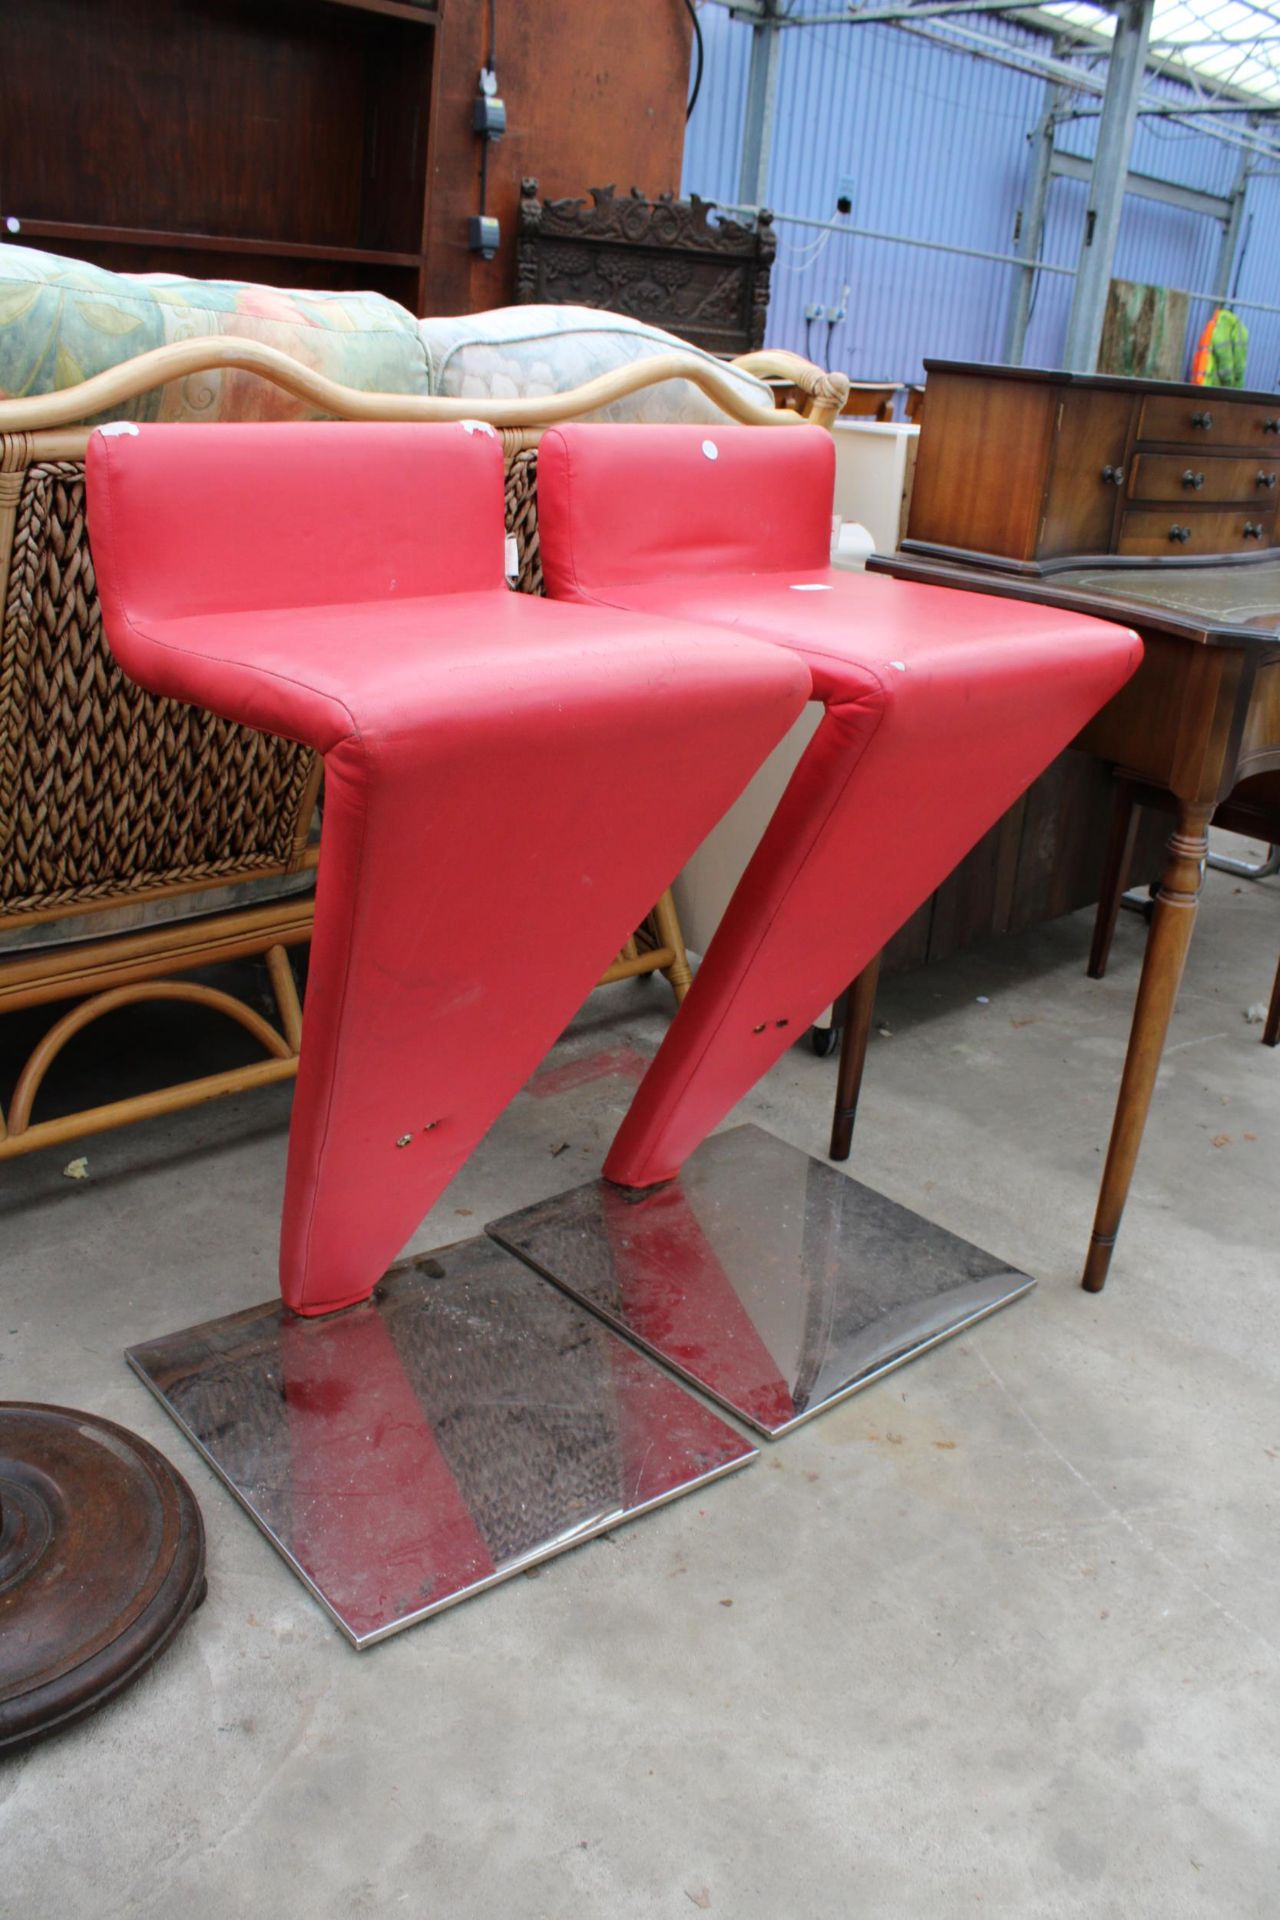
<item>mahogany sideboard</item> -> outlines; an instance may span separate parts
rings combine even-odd
[[[1080,564],[1080,556],[1112,556],[1138,564],[1153,558],[1255,553],[1278,545],[1277,500],[1280,493],[1280,395],[1105,376],[926,360],[928,380],[910,525],[904,551],[957,560],[974,559],[1007,571],[1043,575]]]

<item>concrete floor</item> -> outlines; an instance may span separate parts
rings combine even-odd
[[[276,1091],[88,1142],[89,1180],[64,1178],[65,1150],[0,1168],[0,1397],[46,1399],[101,1411],[150,1436],[191,1478],[209,1527],[210,1598],[152,1674],[89,1723],[0,1768],[0,1914],[34,1920],[410,1915],[416,1920],[723,1914],[737,1920],[945,1920],[962,1913],[1072,1920],[1272,1919],[1280,1909],[1280,1201],[1280,1065],[1241,1010],[1267,996],[1280,942],[1280,880],[1253,886],[1213,874],[1110,1289],[1093,1299],[1076,1287],[1132,1004],[1143,926],[1123,915],[1110,979],[1085,981],[1086,916],[885,985],[853,1166],[869,1182],[1039,1276],[1037,1293],[767,1450],[749,1470],[357,1656],[123,1366],[124,1345],[270,1297],[288,1098]],[[522,1094],[416,1237],[425,1249],[591,1173],[669,1014],[661,985],[596,993],[549,1066],[580,1065]],[[800,1146],[822,1151],[835,1068],[797,1046],[741,1111]]]

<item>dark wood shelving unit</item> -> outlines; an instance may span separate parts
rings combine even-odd
[[[433,22],[440,18],[440,0],[321,0],[325,4],[345,6],[398,19],[415,20],[427,19]]]
[[[417,267],[419,256],[412,253],[353,247],[320,246],[259,238],[105,226],[70,222],[19,219],[8,231],[10,237],[38,238],[73,243],[112,244],[153,249],[158,247],[200,252],[235,252],[320,261],[365,262],[371,265]],[[355,4],[355,0],[323,0],[329,4]]]
[[[430,132],[437,73],[437,3],[417,0],[6,0],[0,11],[0,65],[8,105],[0,125],[0,220],[4,239],[41,246],[122,271],[163,271],[301,286],[379,290],[416,313],[425,311]]]

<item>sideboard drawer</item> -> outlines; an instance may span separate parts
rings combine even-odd
[[[1241,508],[1225,511],[1181,510],[1173,505],[1162,509],[1130,509],[1123,514],[1117,550],[1120,554],[1178,557],[1196,554],[1244,552],[1265,549],[1274,544],[1275,512]]]
[[[1218,501],[1240,502],[1263,511],[1276,504],[1280,479],[1280,458],[1262,459],[1215,454],[1201,455],[1189,451],[1184,454],[1140,454],[1133,459],[1127,494],[1131,501],[1175,501],[1190,504]]]
[[[1280,454],[1280,397],[1275,403],[1221,399],[1219,389],[1203,389],[1204,397],[1146,395],[1141,401],[1137,437],[1140,442],[1174,442],[1192,447],[1245,447]]]

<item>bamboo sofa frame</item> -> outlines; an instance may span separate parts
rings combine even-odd
[[[233,907],[208,905],[209,893],[250,882],[295,889],[319,858],[310,830],[320,795],[321,762],[303,748],[143,693],[124,680],[105,646],[85,529],[83,465],[91,421],[164,384],[224,367],[250,371],[337,419],[361,421],[483,421],[501,433],[507,466],[507,522],[519,555],[518,589],[542,591],[536,508],[536,448],[542,430],[671,379],[692,381],[734,421],[768,427],[832,424],[848,383],[786,353],[749,353],[734,364],[787,386],[800,402],[769,411],[749,401],[718,367],[683,351],[656,356],[551,397],[493,402],[360,391],[334,383],[267,345],[228,336],[162,346],[55,394],[0,401],[0,1013],[73,1001],[32,1049],[0,1114],[0,1161],[288,1078],[296,1074],[303,1016],[288,950],[308,941],[312,922],[311,889]],[[91,1023],[124,1006],[162,1000],[199,1004],[239,1023],[263,1048],[262,1060],[45,1120],[33,1120],[35,1098],[60,1052]],[[608,983],[660,970],[680,1001],[691,979],[679,923],[669,891],[602,978]],[[278,1014],[278,1026],[228,991],[176,976],[244,957],[264,959]],[[118,933],[65,935],[65,924],[118,909],[187,900],[195,917],[168,919]],[[43,928],[57,944],[30,944],[5,952],[6,932]]]

